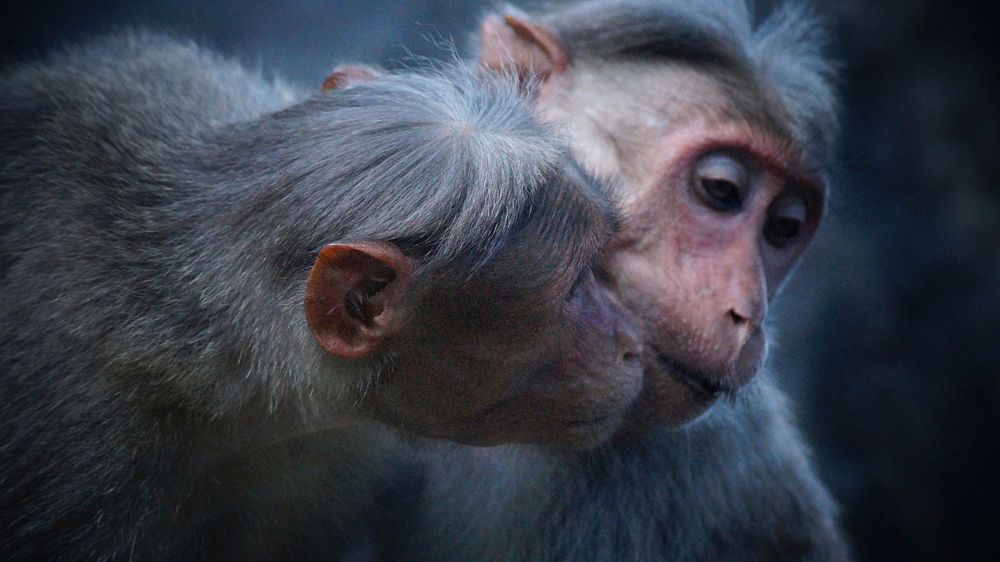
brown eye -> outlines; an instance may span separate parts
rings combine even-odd
[[[738,210],[741,206],[742,202],[740,196],[739,190],[735,184],[726,180],[702,178],[701,181],[702,188],[709,199],[712,205],[720,210]]]
[[[730,156],[722,155],[712,155],[699,162],[696,171],[695,189],[699,198],[709,207],[718,211],[730,213],[742,210],[747,174],[745,168],[740,162]]]
[[[775,203],[769,211],[764,227],[764,235],[768,243],[775,247],[781,248],[792,243],[801,235],[806,218],[806,207],[804,202],[799,199],[785,199]]]

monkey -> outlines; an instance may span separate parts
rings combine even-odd
[[[756,28],[749,5],[739,1],[590,0],[551,4],[534,15],[510,6],[481,20],[476,63],[487,71],[515,72],[528,84],[537,114],[561,130],[588,171],[618,186],[625,224],[612,240],[599,269],[602,279],[638,323],[642,341],[643,390],[614,438],[586,452],[535,445],[508,445],[486,449],[431,442],[418,453],[426,473],[414,526],[391,558],[403,560],[846,560],[850,552],[838,526],[834,501],[816,475],[781,392],[763,365],[767,346],[765,324],[768,307],[810,243],[822,217],[836,128],[835,71],[823,52],[825,33],[819,19],[803,4],[784,4]]]
[[[0,73],[0,231],[2,291],[0,302],[0,558],[92,560],[284,559],[301,560],[372,556],[372,540],[358,539],[387,496],[407,493],[390,485],[414,466],[395,450],[396,432],[479,445],[519,442],[576,448],[592,447],[617,431],[642,388],[639,339],[629,317],[598,278],[596,265],[621,223],[608,188],[576,165],[559,138],[534,118],[521,95],[503,79],[478,76],[458,68],[384,74],[308,97],[279,79],[266,79],[231,60],[171,37],[132,29],[64,50]]]

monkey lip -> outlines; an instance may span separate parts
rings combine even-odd
[[[656,355],[658,361],[674,378],[698,394],[708,399],[714,398],[725,391],[727,388],[714,381],[707,375],[685,365],[658,351]]]

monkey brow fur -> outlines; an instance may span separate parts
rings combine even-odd
[[[745,0],[587,0],[580,2],[540,2],[539,19],[556,32],[572,58],[608,58],[618,56],[659,57],[701,65],[712,64],[750,76],[758,76],[768,88],[776,92],[791,120],[792,132],[807,150],[809,159],[822,167],[828,166],[838,127],[834,66],[824,54],[828,39],[824,21],[804,2],[787,0],[762,22],[756,23],[752,3]]]

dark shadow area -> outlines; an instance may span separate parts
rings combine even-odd
[[[777,341],[772,357],[798,407],[803,428],[815,450],[821,473],[843,506],[844,523],[861,560],[992,560],[1000,499],[1000,377],[1000,184],[1000,74],[988,48],[996,43],[995,22],[966,2],[829,0],[821,8],[835,17],[833,52],[843,65],[843,131],[828,218],[816,245],[776,307]],[[145,25],[190,36],[252,65],[318,88],[327,71],[339,62],[374,61],[395,65],[411,54],[438,58],[449,55],[440,43],[453,39],[462,44],[484,6],[465,0],[299,2],[272,0],[254,2],[126,1],[105,0],[85,3],[44,1],[0,9],[0,66],[37,56],[56,45],[122,25]]]
[[[821,471],[843,506],[845,522],[862,560],[976,560],[996,557],[992,533],[1000,519],[996,511],[1000,488],[995,481],[1000,457],[1000,187],[995,183],[1000,171],[1000,117],[998,73],[987,46],[995,42],[995,26],[965,3],[895,0],[875,3],[848,0],[828,3],[839,19],[834,49],[844,64],[844,132],[829,219],[819,242],[781,306],[782,345],[776,354],[789,368],[780,369],[799,404],[805,431],[816,448]]]

